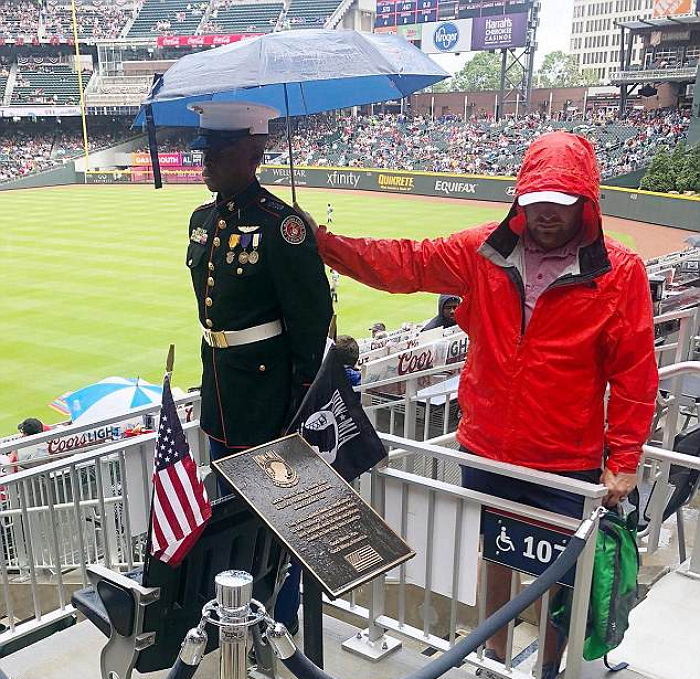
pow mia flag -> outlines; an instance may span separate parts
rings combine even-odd
[[[347,379],[344,368],[337,357],[335,347],[331,346],[315,379],[288,429],[287,434],[298,432],[313,449],[347,481],[351,481],[372,467],[386,456],[386,452],[372,425],[363,410],[358,395],[354,392]]]

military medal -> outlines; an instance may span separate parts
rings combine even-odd
[[[252,238],[250,234],[245,234],[240,237],[240,242],[242,249],[238,256],[238,262],[241,264],[247,264],[249,261],[249,253],[246,251],[251,242]]]
[[[192,231],[190,238],[193,242],[203,245],[206,244],[208,238],[208,234],[206,230],[200,227],[198,227]]]
[[[254,249],[249,255],[248,259],[249,263],[253,264],[257,264],[259,260],[259,254],[257,250],[261,239],[261,235],[256,233],[253,236],[252,244]]]
[[[234,260],[235,255],[234,252],[230,251],[226,254],[226,263],[228,264],[232,264]]]
[[[230,250],[233,250],[238,244],[240,240],[240,235],[238,234],[232,234],[229,238],[228,245]]]

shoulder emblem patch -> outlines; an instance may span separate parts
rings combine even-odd
[[[281,235],[285,241],[293,245],[297,245],[303,243],[306,237],[306,227],[302,219],[296,215],[292,215],[285,218],[282,222],[280,228]]]
[[[273,197],[267,196],[261,196],[259,199],[259,203],[269,209],[279,211],[284,211],[286,207],[283,203],[277,200]]]

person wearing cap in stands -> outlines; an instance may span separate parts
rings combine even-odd
[[[376,322],[368,329],[371,333],[372,338],[376,340],[378,333],[386,333],[386,325],[382,322]]]
[[[190,270],[203,336],[201,355],[203,369],[201,427],[210,438],[212,459],[271,441],[284,433],[321,363],[332,312],[328,283],[313,235],[295,210],[260,186],[255,176],[266,146],[269,121],[280,114],[275,108],[240,102],[203,102],[191,107],[200,116],[200,131],[189,147],[203,151],[203,181],[217,199],[197,208],[191,216],[186,263]]]
[[[355,239],[333,234],[304,214],[312,229],[317,229],[318,248],[327,265],[370,286],[393,293],[430,292],[462,297],[455,316],[458,325],[470,336],[469,350],[457,393],[462,414],[456,435],[463,451],[479,456],[590,482],[600,482],[608,488],[604,503],[613,507],[632,490],[654,412],[658,380],[649,284],[642,259],[621,245],[604,237],[599,199],[599,172],[593,146],[584,137],[558,131],[536,139],[526,152],[516,185],[515,201],[505,219],[431,241]],[[467,488],[577,518],[583,517],[583,496],[483,471],[464,465],[461,480]],[[487,613],[493,612],[509,599],[510,570],[492,562],[488,566]],[[544,651],[543,679],[557,676],[564,643],[549,625]],[[487,642],[487,657],[505,659],[507,633],[505,627]]]

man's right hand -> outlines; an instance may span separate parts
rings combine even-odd
[[[314,235],[315,236],[319,227],[312,215],[301,208],[298,203],[295,202],[293,206],[296,211],[301,215],[305,222],[311,229]]]

